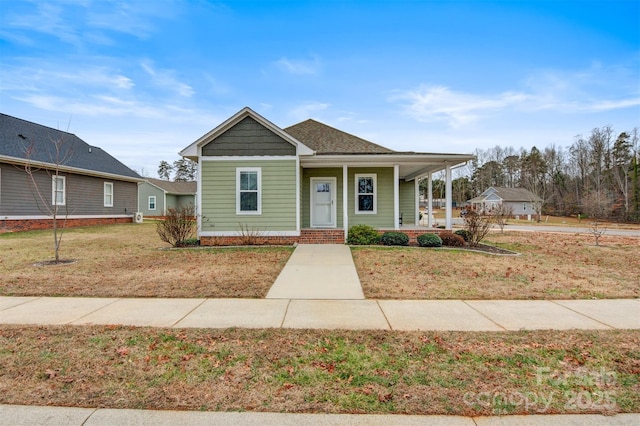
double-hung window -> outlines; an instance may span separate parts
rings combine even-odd
[[[240,215],[261,214],[261,168],[236,168],[236,214]]]
[[[148,199],[148,210],[156,210],[156,196],[149,196]]]
[[[377,198],[376,194],[377,186],[377,174],[355,174],[355,190],[356,194],[355,201],[355,212],[358,214],[376,214],[377,210]]]
[[[64,176],[54,175],[52,178],[52,205],[57,206],[64,206],[66,203],[66,179]]]
[[[104,206],[107,207],[113,207],[114,187],[113,183],[111,182],[105,182],[104,185]]]

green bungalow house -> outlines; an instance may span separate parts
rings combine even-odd
[[[143,182],[139,183],[138,190],[138,212],[142,213],[144,217],[162,217],[166,216],[168,209],[174,209],[191,206],[196,208],[196,182],[190,181],[170,181],[152,178],[148,178]]]
[[[198,236],[202,245],[218,245],[239,243],[251,238],[253,243],[344,243],[349,226],[367,224],[382,230],[401,230],[413,237],[426,230],[419,227],[419,180],[428,179],[430,184],[432,173],[446,170],[446,229],[452,229],[451,169],[473,159],[473,154],[438,154],[394,151],[310,119],[283,129],[246,107],[181,151],[180,155],[198,162],[197,196]]]

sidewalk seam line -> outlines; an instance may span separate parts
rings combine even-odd
[[[11,306],[5,309],[0,310],[0,312],[5,311],[11,309],[15,307],[21,306],[28,303],[34,302],[47,296],[23,296],[26,297],[36,297],[32,300],[25,301],[16,305]],[[14,296],[3,296],[3,298],[12,297]],[[24,297],[22,296],[15,296],[18,297]]]
[[[553,303],[556,304],[556,305],[568,310],[599,323],[609,327],[614,330],[618,329],[618,328],[599,320],[595,318],[593,318],[585,314],[563,305],[559,303],[555,300],[549,300]]]
[[[284,323],[286,319],[288,312],[289,307],[292,300],[293,299],[288,299],[288,300],[283,317],[279,328],[284,328]]]
[[[468,306],[475,311],[496,325],[500,328],[505,331],[514,331],[508,329],[497,322],[488,316],[484,313],[480,311],[468,303],[467,304],[467,300],[461,300],[464,304]]]
[[[377,300],[376,299],[376,303],[382,314],[389,327],[389,330],[394,331],[395,331],[390,322],[384,310],[380,304],[379,302],[381,301]]]
[[[81,424],[81,426],[84,426],[91,418],[99,409],[100,408],[94,408],[93,410]]]
[[[67,325],[71,325],[72,322],[78,321],[98,311],[108,307],[117,302],[126,299],[124,298],[116,298],[110,303],[105,305],[98,308],[79,317],[65,323],[63,324]]]
[[[169,325],[169,328],[174,328],[176,324],[183,320],[192,313],[209,299],[207,298],[205,298],[201,300],[202,301],[182,316],[181,318]]]

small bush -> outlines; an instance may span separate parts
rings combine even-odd
[[[400,232],[396,232],[390,231],[392,232],[386,232],[381,236],[380,241],[383,244],[387,246],[409,246],[409,239],[408,235]]]
[[[465,229],[461,229],[456,231],[455,230],[455,234],[460,236],[461,237],[462,237],[465,242],[469,242],[471,238],[470,232]]]
[[[465,241],[462,236],[450,232],[446,232],[439,235],[442,240],[442,245],[450,247],[462,247],[465,245]]]
[[[167,211],[166,219],[157,223],[156,230],[162,241],[166,242],[175,247],[181,247],[185,246],[185,242],[193,238],[196,228],[196,219],[194,215],[194,209],[192,205],[184,207],[180,207],[175,209],[170,208]]]
[[[418,244],[422,247],[442,247],[442,240],[437,234],[433,234],[427,233],[429,234],[422,234],[417,237]]]
[[[380,235],[376,229],[368,225],[356,225],[349,228],[347,239],[347,244],[358,245],[374,245],[379,243],[380,239]]]

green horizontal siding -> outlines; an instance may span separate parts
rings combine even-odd
[[[257,161],[203,161],[201,174],[202,208],[202,231],[238,231],[242,227],[247,227],[260,231],[296,231],[296,160],[291,160]],[[236,169],[240,167],[261,167],[262,215],[236,215]]]
[[[415,185],[414,181],[408,181],[401,180],[399,183],[399,190],[400,208],[399,212],[403,215],[403,224],[415,224]]]
[[[385,228],[394,227],[394,196],[393,167],[386,168],[349,168],[348,173],[348,214],[349,226],[364,224],[379,228]],[[355,174],[377,174],[377,186],[376,190],[377,198],[377,209],[376,214],[356,214],[355,193]]]

